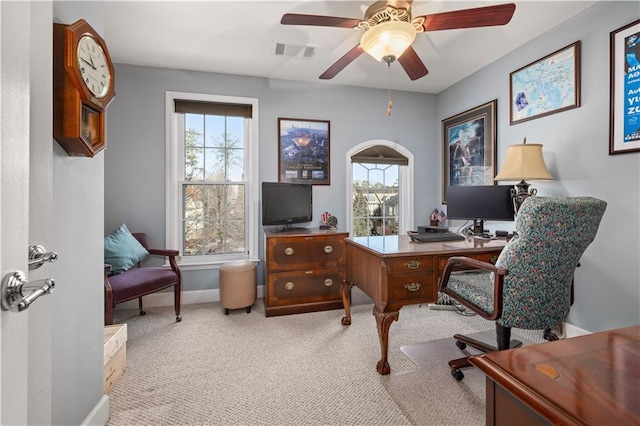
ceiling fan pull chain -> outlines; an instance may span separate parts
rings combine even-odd
[[[390,63],[387,64],[388,68],[388,101],[387,112],[387,116],[391,116],[391,110],[393,106],[393,103],[391,99],[391,87],[390,89],[391,83],[391,74]]]

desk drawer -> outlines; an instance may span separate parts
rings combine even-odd
[[[297,304],[323,302],[333,300],[341,300],[340,289],[341,282],[344,280],[344,268],[336,268],[334,269],[328,269],[314,270],[270,273],[268,277],[268,303],[270,307]]]
[[[409,275],[390,277],[390,299],[395,302],[402,301],[411,301],[419,299],[427,301],[435,301],[437,298],[437,286],[435,282],[433,274],[431,273],[424,275]]]
[[[433,271],[433,264],[434,260],[433,257],[413,257],[415,258],[392,259],[387,262],[390,273],[407,272],[424,272],[424,273]]]

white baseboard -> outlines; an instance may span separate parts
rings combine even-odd
[[[219,289],[212,289],[206,290],[183,291],[181,297],[181,304],[191,304],[204,303],[219,302],[220,298]],[[148,295],[143,298],[144,307],[174,306],[174,295],[172,291],[170,292],[159,292]],[[138,301],[136,299],[116,305],[115,309],[138,309]],[[264,285],[257,285],[257,297],[260,298],[264,297]]]
[[[103,426],[107,424],[109,417],[109,399],[108,395],[103,395],[96,405],[83,421],[81,424],[83,426],[91,426],[98,425]]]
[[[186,304],[208,303],[220,301],[219,289],[211,289],[207,290],[183,291],[181,303]],[[173,292],[159,292],[144,296],[144,307],[173,306],[174,301],[173,296]],[[366,304],[372,303],[372,299],[357,288],[353,286],[351,297],[352,305]],[[566,338],[575,337],[590,334],[592,333],[569,323],[564,324]],[[138,309],[138,300],[133,300],[116,305],[115,309]],[[264,298],[264,285],[257,285],[257,298]]]

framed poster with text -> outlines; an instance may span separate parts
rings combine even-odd
[[[636,152],[640,151],[640,19],[610,33],[610,129],[609,154]]]
[[[321,120],[278,118],[279,164],[279,182],[316,184],[317,185],[330,185],[330,121]]]

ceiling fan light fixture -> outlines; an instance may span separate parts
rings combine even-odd
[[[416,31],[412,24],[402,21],[397,21],[393,20],[380,23],[366,31],[361,38],[360,43],[365,52],[366,52],[377,60],[382,61],[384,57],[392,56],[398,59],[404,52],[414,41],[416,36]]]

